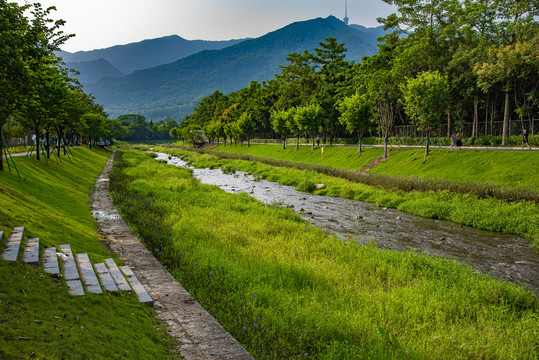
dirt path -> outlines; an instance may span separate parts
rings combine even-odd
[[[171,336],[176,339],[179,352],[186,360],[195,359],[252,359],[248,352],[182,287],[145,247],[131,231],[125,222],[120,216],[109,195],[109,176],[113,161],[112,155],[104,168],[103,174],[97,179],[92,206],[99,222],[100,229],[110,250],[129,265],[154,300],[157,315],[164,321]]]

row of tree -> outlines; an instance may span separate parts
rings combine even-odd
[[[208,138],[248,139],[255,133],[279,133],[284,139],[288,136],[313,136],[320,134],[343,136],[347,133],[356,134],[360,140],[365,133],[376,129],[386,141],[395,123],[419,125],[429,139],[430,130],[443,123],[447,123],[447,136],[471,120],[473,137],[479,135],[480,124],[503,118],[502,145],[507,141],[510,117],[519,117],[523,129],[529,127],[529,120],[539,112],[539,27],[536,19],[539,15],[539,2],[532,0],[383,0],[397,7],[397,12],[385,18],[378,19],[389,32],[379,40],[379,52],[374,56],[364,58],[360,64],[345,60],[346,46],[333,38],[327,38],[314,52],[292,53],[287,58],[288,63],[275,78],[261,83],[253,82],[248,87],[227,95],[217,91],[201,100],[193,114],[187,117],[170,135],[187,138],[196,130],[203,129]]]
[[[32,132],[37,146],[44,146],[49,157],[53,136],[58,145],[58,152],[66,137],[74,137],[83,136],[92,143],[104,135],[108,120],[101,106],[94,103],[93,98],[85,94],[76,80],[72,78],[60,59],[55,53],[63,43],[73,36],[65,34],[60,29],[65,24],[63,20],[54,21],[50,19],[51,12],[56,10],[53,6],[45,9],[39,4],[21,5],[0,0],[0,170],[3,170],[3,161],[4,145],[3,128],[8,125],[12,128],[24,128]],[[41,152],[36,151],[38,160]]]

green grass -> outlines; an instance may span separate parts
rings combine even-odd
[[[387,189],[349,181],[344,179],[321,174],[317,172],[285,167],[276,167],[253,161],[233,160],[222,159],[212,155],[189,153],[179,149],[167,148],[156,148],[160,150],[182,156],[190,156],[189,160],[196,167],[224,168],[228,171],[240,170],[245,171],[267,180],[287,185],[295,186],[297,190],[312,192],[316,194],[341,197],[374,203],[378,206],[389,207],[424,217],[453,221],[462,224],[485,230],[515,234],[522,236],[533,241],[534,247],[539,249],[539,216],[538,205],[530,201],[508,202],[491,198],[479,198],[471,194],[454,194],[447,191],[408,191]],[[315,190],[315,184],[325,184],[325,188],[321,190]]]
[[[166,359],[175,358],[172,349],[173,342],[155,316],[153,309],[139,303],[135,295],[105,293],[101,295],[88,294],[83,297],[74,297],[69,295],[64,281],[52,277],[37,267],[0,260],[0,358],[18,359],[29,358],[52,359],[68,358],[121,359],[127,358]],[[37,162],[34,157],[18,157],[14,158],[24,181],[19,180],[15,172],[3,171],[0,175],[0,229],[5,232],[4,244],[14,226],[25,225],[27,238],[36,237],[40,239],[40,249],[69,242],[74,252],[87,252],[92,262],[99,262],[108,257],[114,257],[102,243],[90,210],[89,201],[96,177],[100,174],[110,153],[82,148],[72,150],[76,160],[72,162],[63,157],[60,165],[50,160],[47,166],[43,161]]]
[[[513,284],[495,281],[455,262],[410,252],[383,251],[373,246],[361,246],[352,241],[342,241],[310,226],[291,210],[266,206],[244,194],[229,194],[213,186],[203,185],[193,179],[190,170],[168,166],[138,151],[125,151],[122,156],[125,162],[116,166],[112,178],[113,197],[122,214],[154,253],[219,322],[258,359],[403,359],[468,359],[473,358],[536,359],[539,334],[539,301],[534,294]]]
[[[423,150],[418,154],[418,149],[406,149],[395,147],[388,152],[392,155],[385,161],[368,171],[369,173],[402,176],[416,176],[422,178],[443,178],[447,180],[489,182],[501,184],[539,189],[539,164],[537,152],[523,151],[506,151],[460,150],[446,151],[433,147],[431,153],[424,163]],[[282,146],[272,145],[257,145],[245,146],[221,145],[213,151],[248,154],[256,156],[307,163],[321,164],[339,168],[360,170],[375,159],[383,156],[383,149],[366,147],[364,151],[357,157],[357,147],[324,146],[324,156],[322,160],[321,147],[317,147],[313,152],[310,146],[301,146],[297,151],[295,146],[288,146],[283,151]]]

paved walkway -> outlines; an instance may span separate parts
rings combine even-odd
[[[96,188],[92,205],[95,212],[99,212],[98,218],[100,229],[111,251],[128,264],[153,299],[158,317],[162,319],[167,326],[168,331],[177,341],[177,347],[180,353],[186,360],[197,359],[232,359],[237,360],[252,359],[248,352],[183,288],[146,248],[131,231],[114,206],[109,195],[109,176],[113,161],[112,155],[105,167],[103,174],[96,180]]]

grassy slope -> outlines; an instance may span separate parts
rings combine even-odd
[[[446,359],[489,358],[536,358],[537,348],[539,304],[535,295],[510,284],[492,280],[454,262],[410,252],[383,251],[371,246],[362,246],[327,236],[321,231],[310,226],[290,210],[268,207],[244,194],[229,194],[214,186],[202,185],[193,179],[189,170],[176,168],[156,161],[143,154],[128,151],[123,158],[131,165],[124,170],[127,178],[119,177],[111,184],[115,189],[117,206],[121,206],[124,215],[146,240],[147,244],[210,312],[258,358],[263,359],[350,359],[429,358]]]
[[[144,358],[153,359],[172,358],[171,341],[157,321],[153,310],[138,303],[137,297],[120,294],[88,295],[81,298],[68,295],[64,282],[51,277],[36,267],[10,263],[0,260],[0,358],[25,358],[31,356],[54,359],[63,358],[87,358],[90,354],[96,358]],[[18,168],[25,181],[20,181],[15,172],[0,172],[0,229],[6,232],[4,244],[14,226],[25,225],[27,237],[40,238],[41,248],[69,243],[75,252],[87,252],[93,262],[98,262],[107,257],[114,257],[101,242],[90,209],[88,201],[95,179],[100,173],[110,153],[80,148],[73,150],[76,160],[72,163],[64,158],[59,166],[55,161],[49,161],[48,165],[27,157],[14,158]]]
[[[465,180],[482,182],[486,181],[509,185],[539,188],[539,156],[538,152],[520,151],[484,151],[474,150],[444,151],[436,148],[432,148],[431,154],[423,164],[423,150],[418,154],[418,149],[404,149],[396,147],[390,150],[391,155],[387,161],[381,163],[368,172],[399,176],[438,177],[453,180]],[[301,146],[297,151],[295,146],[289,146],[283,151],[282,146],[272,145],[254,145],[250,147],[244,146],[222,145],[213,150],[235,153],[246,153],[257,156],[309,163],[318,163],[344,169],[361,169],[374,159],[382,156],[382,149],[366,147],[364,152],[358,157],[357,148],[337,146],[324,146],[324,160],[321,154],[321,147],[316,148],[313,152],[311,146]]]

